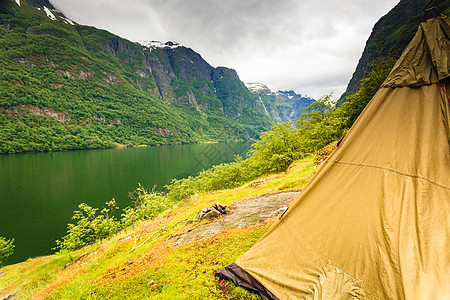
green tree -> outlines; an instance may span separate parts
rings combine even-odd
[[[340,119],[344,128],[349,129],[378,90],[388,75],[396,61],[397,60],[391,56],[381,58],[373,63],[372,71],[370,72],[369,76],[361,81],[361,86],[357,93],[348,97],[347,99],[336,111],[335,117]]]

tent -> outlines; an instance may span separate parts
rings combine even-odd
[[[286,212],[255,245],[230,265],[218,271],[217,275],[257,292],[266,299],[450,299],[450,100],[447,93],[450,89],[450,21],[433,9],[420,25],[418,31],[382,85],[333,154],[325,162],[299,197],[295,199]]]

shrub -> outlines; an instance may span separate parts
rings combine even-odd
[[[15,246],[13,243],[14,241],[14,239],[7,240],[6,238],[2,237],[0,237],[0,267],[4,266],[8,258],[13,254]]]
[[[71,251],[79,249],[86,245],[94,243],[96,241],[109,237],[120,229],[119,223],[112,213],[118,208],[116,205],[115,198],[106,203],[106,207],[102,209],[101,214],[97,214],[98,208],[93,208],[83,202],[78,206],[79,210],[74,211],[73,219],[79,221],[75,224],[68,224],[67,235],[63,236],[61,239],[56,241],[57,247],[55,248],[61,251]]]
[[[166,209],[171,206],[171,201],[162,193],[153,191],[149,191],[144,188],[139,184],[137,188],[132,192],[130,193],[130,197],[133,201],[134,207],[127,207],[123,210],[120,227],[125,228],[139,221],[146,219],[152,219],[160,213]]]

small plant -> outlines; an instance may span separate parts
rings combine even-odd
[[[13,243],[14,241],[14,239],[7,240],[6,238],[2,237],[0,237],[0,267],[4,266],[8,258],[13,254],[15,246]]]
[[[155,191],[155,187],[153,190],[147,190],[139,184],[137,188],[132,192],[129,193],[129,197],[133,200],[133,207],[127,207],[123,210],[121,222],[122,227],[125,228],[131,225],[134,227],[135,223],[142,220],[147,219],[152,219],[160,213],[166,209],[169,208],[172,202],[162,193]]]
[[[174,203],[162,193],[147,190],[140,185],[130,194],[130,198],[133,200],[134,206],[123,209],[120,221],[115,217],[114,212],[118,209],[114,198],[110,201],[105,203],[105,207],[98,213],[99,208],[94,208],[82,202],[78,207],[80,209],[74,211],[73,220],[78,220],[76,224],[67,224],[67,234],[60,239],[56,241],[57,246],[53,249],[63,252],[68,252],[73,251],[94,243],[103,239],[108,238],[122,229],[130,226],[134,227],[137,222],[146,219],[152,219],[160,213],[171,206]]]
[[[57,245],[56,249],[63,251],[71,251],[79,249],[86,245],[92,244],[96,241],[109,237],[115,233],[121,228],[120,223],[113,215],[114,210],[118,209],[114,197],[112,200],[106,203],[106,207],[102,209],[101,213],[97,215],[98,208],[93,208],[83,202],[78,206],[79,210],[74,211],[73,219],[79,221],[75,224],[68,224],[67,235],[63,236],[61,239],[56,241]]]

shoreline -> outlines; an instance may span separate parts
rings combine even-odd
[[[13,153],[0,153],[0,156],[8,156],[26,154],[52,153],[61,152],[83,151],[96,150],[106,150],[115,149],[138,148],[152,147],[161,146],[169,146],[184,145],[207,144],[217,144],[221,143],[240,142],[254,142],[257,140],[252,138],[247,140],[242,139],[242,140],[219,141],[194,142],[192,143],[179,142],[170,144],[163,144],[147,145],[127,146],[123,145],[121,146],[117,146],[101,148],[74,149],[67,149],[48,151],[29,151]]]

